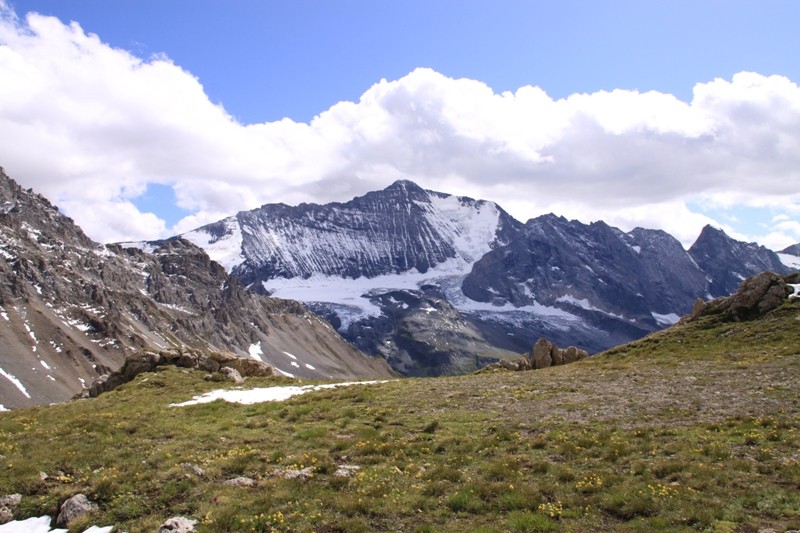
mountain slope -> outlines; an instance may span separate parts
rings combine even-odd
[[[286,401],[244,405],[222,401],[182,407],[174,406],[215,389],[235,386],[204,381],[202,373],[170,368],[140,377],[113,392],[93,399],[0,414],[1,494],[22,494],[17,519],[55,513],[66,497],[83,492],[99,504],[96,513],[70,526],[79,532],[89,524],[116,525],[120,531],[155,531],[170,516],[181,515],[196,520],[200,532],[297,531],[580,531],[657,532],[797,530],[800,525],[800,465],[797,458],[800,445],[800,300],[794,299],[748,321],[732,321],[719,313],[705,315],[580,362],[533,371],[405,380],[313,391]],[[257,377],[251,384],[260,387],[297,385],[290,379]]]
[[[95,243],[42,196],[24,190],[0,171],[0,276],[0,406],[11,407],[63,401],[90,384],[92,380],[120,366],[128,353],[144,348],[163,350],[184,345],[207,350],[228,350],[241,356],[258,358],[289,374],[306,377],[353,377],[365,375],[390,375],[384,361],[365,356],[339,337],[330,326],[296,302],[267,298],[246,290],[219,265],[211,261],[203,250],[182,239],[164,243],[150,254],[116,245],[105,247]]]
[[[291,207],[281,204],[269,204],[181,235],[204,249],[252,290],[302,301],[333,322],[342,334],[360,348],[394,362],[396,369],[410,375],[473,370],[487,357],[493,360],[518,355],[492,345],[482,334],[451,313],[422,313],[426,320],[414,320],[419,338],[410,339],[407,328],[397,321],[409,317],[413,310],[406,307],[402,314],[395,311],[385,296],[395,290],[408,295],[426,285],[436,286],[438,297],[454,305],[453,298],[444,294],[451,288],[455,292],[474,261],[493,248],[509,241],[522,226],[494,203],[424,190],[410,181],[399,180],[383,190],[369,193],[346,203],[307,204]],[[447,343],[463,334],[469,328],[469,350],[451,350],[445,355]],[[419,292],[407,301],[421,305],[429,297]],[[397,336],[400,331],[407,348],[400,347]],[[421,332],[437,332],[432,336]]]

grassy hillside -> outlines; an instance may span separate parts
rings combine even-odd
[[[800,304],[786,304],[760,321],[722,324],[712,317],[683,325],[575,364],[536,371],[394,381],[383,384],[323,390],[281,402],[247,406],[218,402],[187,407],[168,407],[221,385],[202,380],[204,374],[171,368],[141,376],[133,382],[96,399],[0,414],[0,495],[20,491],[24,496],[18,517],[55,513],[61,500],[82,491],[100,504],[100,511],[79,524],[115,524],[130,532],[153,531],[168,517],[179,514],[199,519],[198,531],[672,531],[754,532],[769,526],[778,531],[800,527]],[[256,479],[256,487],[229,487],[222,483],[239,475]],[[283,473],[314,467],[308,478],[285,479]],[[288,379],[248,379],[247,386],[287,383]],[[349,478],[335,475],[341,465],[358,466]],[[186,462],[205,470],[199,476]]]

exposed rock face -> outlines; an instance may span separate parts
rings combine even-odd
[[[365,356],[341,338],[327,323],[296,302],[264,297],[247,290],[201,250],[187,241],[176,239],[150,249],[151,253],[116,245],[102,246],[90,240],[77,226],[46,199],[19,186],[0,171],[0,217],[0,370],[0,404],[8,408],[68,400],[98,377],[121,367],[128,355],[144,350],[156,352],[190,346],[203,353],[228,351],[245,362],[227,365],[238,370],[256,364],[255,358],[299,377],[340,378],[389,376],[390,370],[383,360]]]
[[[475,264],[463,284],[464,293],[474,300],[502,304],[507,302],[519,307],[536,303],[561,308],[591,320],[591,315],[599,313],[610,319],[635,324],[641,329],[658,328],[654,314],[688,313],[694,299],[705,290],[704,276],[695,266],[678,241],[662,231],[637,229],[627,234],[600,222],[587,225],[552,215],[546,215],[529,221],[513,241],[488,253]]]
[[[98,510],[98,506],[83,494],[77,494],[64,502],[60,508],[60,512],[56,520],[56,525],[60,527],[66,527],[75,519]]]
[[[799,243],[792,245],[782,250],[781,249],[781,253],[787,254],[800,257],[800,243]]]
[[[782,305],[794,294],[795,290],[791,285],[800,284],[800,271],[783,277],[771,272],[764,272],[742,282],[735,294],[706,302],[698,301],[687,320],[694,320],[702,316],[714,314],[722,316],[725,320],[739,321],[752,320],[758,318]]]
[[[689,253],[708,278],[709,288],[708,293],[713,297],[727,296],[736,291],[742,281],[761,272],[768,271],[783,275],[790,273],[790,269],[783,264],[775,253],[768,249],[755,243],[745,243],[733,240],[720,230],[706,225],[696,241],[689,249]]]

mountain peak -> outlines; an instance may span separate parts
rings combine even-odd
[[[720,228],[716,228],[710,224],[706,224],[702,229],[700,234],[697,240],[701,240],[703,238],[718,237],[722,237],[730,239],[726,232]]]
[[[424,192],[424,189],[411,180],[405,179],[398,179],[386,188],[385,191],[404,191],[416,193]]]

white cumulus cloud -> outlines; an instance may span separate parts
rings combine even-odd
[[[271,202],[284,203],[342,201],[406,177],[427,188],[493,200],[523,221],[550,211],[586,222],[601,219],[627,230],[639,226],[665,229],[688,245],[706,223],[714,223],[741,237],[779,248],[800,240],[800,87],[785,77],[742,72],[731,78],[697,83],[689,103],[667,93],[618,90],[553,99],[535,85],[497,94],[481,81],[449,78],[430,69],[417,69],[399,80],[377,82],[355,102],[340,102],[307,123],[285,120],[259,124],[241,124],[207,97],[200,80],[164,56],[145,58],[109,46],[74,23],[65,24],[55,18],[30,14],[22,20],[0,2],[0,163],[13,178],[49,197],[98,241],[159,238]],[[146,191],[148,182],[173,186],[179,206],[193,213],[170,228],[154,214],[142,212],[131,202]],[[758,229],[737,228],[696,209],[701,205],[758,207],[770,211],[771,226]]]

